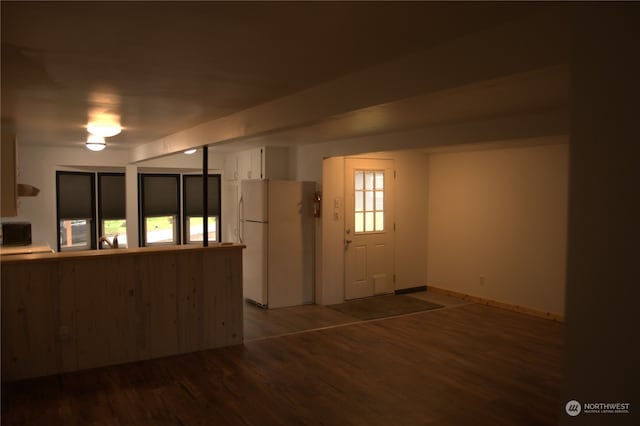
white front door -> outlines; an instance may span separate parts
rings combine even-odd
[[[353,299],[394,292],[394,182],[394,160],[346,159],[345,165],[345,299]]]

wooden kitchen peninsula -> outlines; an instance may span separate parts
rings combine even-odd
[[[242,245],[212,243],[209,247],[195,246],[179,246],[3,256],[1,262],[2,353],[2,381],[8,381],[116,364],[239,344],[243,342]]]

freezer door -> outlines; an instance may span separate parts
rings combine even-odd
[[[273,308],[300,305],[311,302],[313,298],[313,254],[315,225],[311,211],[311,207],[314,185],[300,182],[288,181],[271,181],[269,191],[269,261],[268,268],[269,308]]]
[[[243,254],[243,292],[245,298],[264,306],[268,305],[267,286],[267,247],[268,233],[267,224],[245,221],[243,225],[244,239],[244,243],[246,247]]]
[[[268,222],[268,216],[267,204],[268,194],[268,181],[264,180],[243,180],[241,183],[241,195],[242,201],[241,206],[242,210],[241,215],[242,219],[246,221],[263,222]]]

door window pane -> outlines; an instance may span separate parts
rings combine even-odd
[[[380,190],[384,188],[384,172],[378,171],[376,172],[375,173],[375,188]]]
[[[375,196],[375,210],[378,211],[383,211],[384,209],[384,193],[381,191],[376,191]]]
[[[360,212],[364,211],[364,207],[363,192],[357,191],[355,194],[355,210],[356,212]]]
[[[374,172],[368,171],[366,172],[365,173],[365,189],[369,190],[374,188]]]
[[[374,231],[374,213],[372,212],[366,212],[365,215],[365,232],[369,232]]]
[[[364,231],[364,213],[360,212],[356,212],[355,215],[355,231],[356,233],[360,233]]]
[[[366,191],[365,194],[365,210],[368,211],[373,211],[374,209],[373,199],[374,197],[374,191]]]
[[[355,189],[358,190],[363,190],[364,188],[364,172],[362,171],[356,171],[355,174]]]
[[[356,170],[354,178],[354,228],[356,233],[371,232],[384,232],[384,171],[378,170]]]
[[[378,211],[376,212],[375,213],[375,231],[383,231],[384,229],[384,212]]]

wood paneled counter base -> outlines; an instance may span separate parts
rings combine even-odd
[[[242,288],[242,245],[212,245],[208,247],[190,246],[110,250],[85,252],[23,255],[3,257],[1,263],[2,355],[2,381],[8,381],[122,363],[239,344],[243,342]]]

